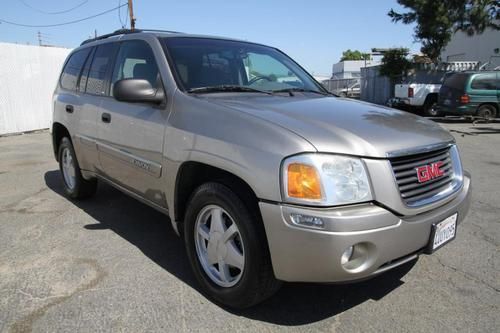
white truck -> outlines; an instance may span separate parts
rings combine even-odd
[[[472,70],[477,69],[479,63],[475,61],[455,61],[453,62],[444,62],[435,67],[429,64],[419,64],[420,68],[409,77],[403,83],[395,85],[395,97],[388,102],[389,106],[402,109],[423,111],[427,116],[440,116],[437,106],[438,97],[441,84],[446,76],[454,72],[459,71]]]
[[[429,116],[438,116],[439,114],[437,107],[436,109],[439,91],[442,85],[440,84],[409,83],[411,84],[395,84],[395,97],[391,101],[391,107],[398,107],[408,109],[418,109],[423,110],[424,113]]]

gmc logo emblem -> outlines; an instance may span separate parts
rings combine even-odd
[[[419,183],[423,183],[439,177],[443,176],[444,172],[440,169],[444,162],[440,161],[439,162],[433,163],[432,163],[428,165],[421,166],[416,168],[417,176]]]

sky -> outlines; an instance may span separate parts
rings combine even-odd
[[[391,8],[402,10],[395,0],[305,0],[184,0],[180,1],[164,0],[133,0],[136,28],[162,29],[235,38],[265,44],[279,48],[297,61],[312,74],[329,76],[333,64],[339,61],[343,50],[356,49],[365,52],[374,47],[382,48],[391,47],[407,47],[413,52],[418,52],[420,45],[414,42],[412,35],[413,26],[392,23],[387,13]],[[10,0],[3,4],[0,19],[23,24],[42,25],[61,23],[76,20],[96,14],[118,6],[120,0]],[[0,21],[0,42],[4,42],[38,44],[38,30],[44,43],[71,48],[78,46],[83,40],[93,36],[96,29],[98,34],[108,33],[122,27],[117,10],[98,17],[73,24],[56,27],[30,28],[10,25]],[[122,22],[126,24],[127,9],[125,5],[121,11]],[[76,10],[67,10],[82,4]],[[121,0],[122,4],[128,0]],[[64,12],[55,14],[47,13]]]

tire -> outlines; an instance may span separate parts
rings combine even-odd
[[[478,108],[477,112],[477,116],[480,117],[484,118],[488,120],[495,119],[497,115],[497,110],[494,106],[490,105],[482,105]]]
[[[440,113],[437,107],[437,101],[433,99],[430,100],[425,102],[424,107],[424,111],[425,115],[432,117],[435,117],[440,116]]]
[[[58,150],[58,156],[59,166],[63,182],[65,195],[73,199],[82,199],[90,197],[95,194],[97,187],[97,179],[93,179],[87,180],[82,176],[81,172],[72,143],[67,136],[61,139]]]
[[[189,260],[195,276],[207,297],[224,306],[237,309],[247,308],[260,302],[274,294],[279,288],[281,284],[274,276],[267,243],[263,226],[257,214],[253,214],[238,196],[227,187],[218,183],[205,183],[195,190],[189,202],[184,223],[184,232],[185,244]],[[230,234],[230,228],[234,233],[234,237],[224,243],[224,235]],[[241,260],[230,260],[231,256]],[[222,230],[216,227],[222,225]],[[223,221],[219,225],[216,221]],[[236,253],[229,256],[229,252]],[[231,264],[238,261],[238,265]],[[215,245],[210,249],[211,243]]]

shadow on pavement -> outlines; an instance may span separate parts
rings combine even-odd
[[[182,240],[172,230],[168,217],[124,194],[105,183],[100,182],[98,192],[93,199],[71,202],[95,219],[98,223],[84,226],[88,230],[100,230],[109,229],[141,250],[148,258],[191,287],[200,291],[190,268]],[[231,313],[253,319],[288,326],[302,325],[319,321],[336,315],[368,300],[379,300],[403,284],[401,278],[415,265],[416,260],[370,280],[348,285],[326,285],[291,283],[285,283],[278,293],[263,303],[253,308],[239,311],[225,309]],[[59,170],[47,171],[44,176],[47,187],[68,200],[64,194]]]

